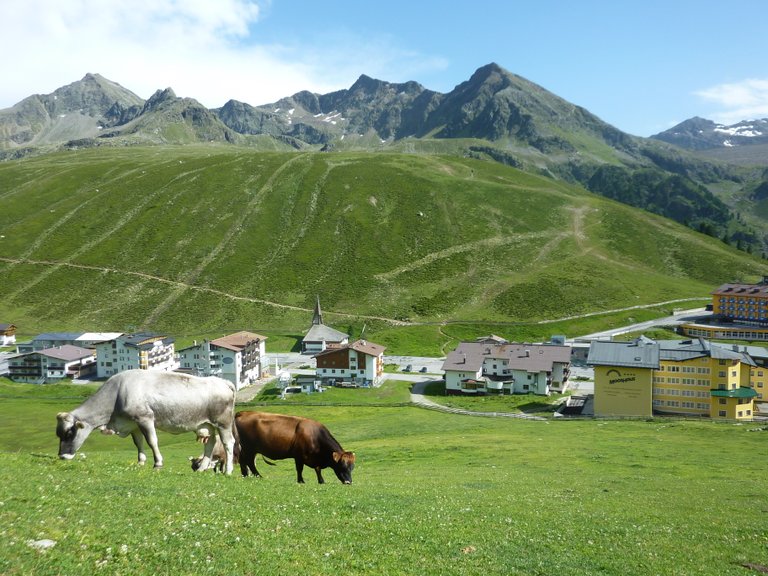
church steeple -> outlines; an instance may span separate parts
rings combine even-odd
[[[319,295],[316,296],[316,301],[312,323],[314,325],[323,325],[323,321],[322,314],[320,307]]]

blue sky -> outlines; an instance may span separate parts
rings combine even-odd
[[[9,107],[32,93],[48,93],[91,72],[101,74],[147,99],[157,89],[172,87],[177,95],[195,98],[208,107],[221,107],[230,97],[258,106],[305,89],[320,93],[349,87],[361,73],[392,82],[415,80],[430,89],[447,93],[480,67],[492,61],[585,108],[624,131],[646,137],[698,115],[723,123],[768,116],[768,52],[762,31],[768,12],[767,0],[558,0],[477,0],[473,2],[329,0],[322,2],[297,0],[0,0],[0,49],[4,55],[0,108]]]

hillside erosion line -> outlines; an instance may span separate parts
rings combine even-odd
[[[557,318],[534,321],[496,321],[477,319],[453,319],[437,321],[412,321],[369,315],[338,312],[324,310],[324,314],[343,318],[381,321],[396,326],[441,326],[453,324],[479,324],[499,326],[514,326],[534,324],[541,325],[596,316],[669,305],[679,303],[709,300],[706,296],[675,299],[659,302],[635,305],[627,307],[586,313]],[[24,258],[14,258],[0,257],[0,261],[12,265],[21,265],[25,264],[41,266],[64,267],[130,276],[158,282],[180,288],[221,296],[232,300],[250,302],[287,310],[310,313],[315,310],[311,308],[284,304],[253,297],[232,294],[213,288],[191,284],[137,271],[128,271],[111,268],[57,261],[35,260]]]

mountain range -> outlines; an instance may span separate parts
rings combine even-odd
[[[30,96],[0,115],[0,271],[8,288],[0,302],[0,316],[28,331],[75,330],[116,331],[163,330],[182,338],[200,338],[245,329],[296,342],[307,326],[318,294],[329,322],[348,333],[367,336],[393,350],[441,356],[447,342],[490,333],[530,341],[573,330],[568,320],[583,316],[591,331],[612,321],[626,323],[648,314],[636,307],[706,297],[714,286],[735,279],[751,280],[766,274],[765,237],[768,232],[768,182],[764,167],[726,163],[660,140],[630,136],[539,86],[490,63],[446,95],[429,90],[415,82],[391,83],[362,76],[348,89],[320,95],[304,91],[260,107],[233,100],[215,110],[163,88],[145,100],[120,85],[93,73],[48,95]]]
[[[706,145],[713,147],[717,139],[736,145],[757,141],[763,125],[749,132],[745,125],[732,130],[695,118],[650,139],[628,135],[584,109],[491,62],[445,95],[425,88],[417,82],[391,83],[362,75],[350,88],[324,94],[302,91],[271,104],[254,106],[232,99],[219,109],[208,109],[192,98],[179,98],[171,88],[159,90],[146,101],[124,87],[95,73],[46,95],[33,95],[0,112],[0,158],[10,159],[64,148],[211,143],[247,146],[261,150],[378,151],[421,153],[447,153],[497,161],[526,171],[582,185],[588,190],[671,218],[712,235],[756,249],[766,249],[768,225],[762,215],[768,208],[755,192],[768,181],[768,174],[696,154]]]
[[[718,148],[732,148],[738,146],[763,145],[768,143],[768,118],[742,121],[732,125],[724,125],[699,117],[694,117],[652,137],[690,150],[708,150]]]

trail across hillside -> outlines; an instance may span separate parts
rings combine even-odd
[[[221,290],[169,279],[154,275],[136,271],[119,270],[114,268],[87,265],[61,261],[34,260],[25,258],[10,258],[0,257],[0,262],[16,265],[32,265],[56,267],[62,267],[133,276],[170,285],[182,290],[192,290],[211,294],[227,298],[232,300],[256,303],[282,309],[292,310],[311,314],[314,309],[279,303],[258,298],[238,295],[225,292]],[[696,301],[706,300],[705,297],[690,297],[613,309],[591,312],[552,319],[548,319],[531,322],[515,321],[491,321],[479,319],[457,319],[438,321],[409,321],[379,316],[338,312],[324,310],[324,315],[345,318],[381,321],[396,326],[427,326],[432,325],[439,326],[451,324],[468,324],[479,323],[498,326],[511,326],[529,324],[547,324],[596,316]]]

